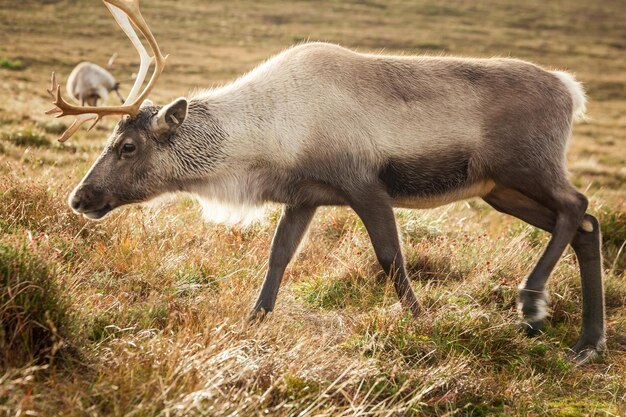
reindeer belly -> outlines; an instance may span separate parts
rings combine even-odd
[[[489,193],[496,184],[491,180],[485,180],[476,182],[441,194],[426,196],[413,196],[393,197],[393,207],[404,208],[424,209],[437,207],[457,201],[475,197],[481,197]]]
[[[389,159],[379,172],[379,178],[386,188],[396,207],[415,208],[430,208],[467,198],[485,195],[494,186],[492,181],[478,179],[473,171],[469,152],[462,149],[454,150],[448,149],[434,154]]]

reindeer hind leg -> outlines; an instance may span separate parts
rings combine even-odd
[[[605,349],[604,301],[601,268],[600,233],[599,224],[596,218],[589,214],[585,214],[579,226],[571,243],[577,257],[580,269],[583,300],[583,312],[582,333],[579,339],[571,348],[571,357],[578,363],[587,362]],[[552,233],[557,225],[557,214],[552,210],[534,200],[511,188],[498,186],[483,199],[499,211],[516,217],[534,226]],[[532,315],[538,313],[538,306],[547,300],[544,290],[538,293],[521,290],[520,296],[521,310],[532,332],[541,327],[542,321],[532,321]]]

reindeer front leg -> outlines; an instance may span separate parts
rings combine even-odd
[[[375,184],[366,184],[346,192],[349,196],[351,207],[361,219],[370,237],[376,256],[384,271],[393,282],[398,297],[404,307],[416,318],[420,316],[421,307],[412,289],[403,260],[395,218],[389,196],[382,188]]]
[[[286,206],[277,227],[272,243],[270,252],[269,265],[262,288],[252,311],[250,319],[254,321],[262,318],[269,312],[273,310],[282,278],[285,270],[288,264],[294,255],[316,211],[316,207],[306,206]]]

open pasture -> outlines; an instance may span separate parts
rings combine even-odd
[[[544,333],[532,339],[521,333],[516,308],[517,286],[534,265],[549,236],[476,200],[424,211],[397,211],[404,253],[414,289],[426,310],[417,322],[401,312],[392,286],[385,281],[362,223],[346,208],[323,208],[317,214],[305,246],[286,274],[275,312],[259,325],[247,325],[247,315],[262,281],[279,206],[270,208],[266,222],[242,229],[203,223],[198,204],[187,198],[156,206],[122,208],[96,224],[74,215],[66,204],[67,196],[95,160],[116,119],[104,120],[91,133],[83,129],[64,145],[54,141],[67,125],[42,114],[50,105],[46,90],[53,69],[64,83],[73,66],[84,59],[103,65],[114,52],[120,53],[112,71],[126,93],[139,60],[101,1],[80,0],[0,1],[0,410],[4,415],[81,416],[294,415],[407,415],[474,416],[497,415],[622,416],[626,414],[626,71],[626,6],[622,0],[488,1],[263,1],[143,0],[142,10],[162,49],[171,58],[151,98],[159,105],[197,89],[226,83],[290,45],[308,40],[322,40],[369,52],[477,56],[514,56],[575,74],[588,91],[588,119],[575,125],[568,160],[573,182],[590,200],[589,211],[599,218],[603,232],[608,352],[595,363],[575,368],[564,355],[580,332],[581,296],[578,268],[573,251],[569,248],[555,270],[549,284],[551,317]]]

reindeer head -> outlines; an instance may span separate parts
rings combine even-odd
[[[75,116],[75,120],[58,140],[65,141],[70,137],[87,121],[92,121],[91,129],[102,117],[112,115],[123,115],[107,143],[103,152],[80,183],[71,194],[68,201],[73,210],[91,219],[99,219],[120,205],[143,201],[170,190],[174,177],[170,171],[175,168],[175,161],[167,161],[175,153],[167,151],[171,144],[171,140],[187,115],[187,101],[183,97],[161,108],[152,105],[147,98],[162,72],[167,57],[162,55],[155,39],[140,12],[138,0],[103,0],[122,29],[126,33],[140,56],[140,66],[136,80],[125,102],[120,106],[78,106],[66,102],[61,95],[60,88],[53,72],[49,94],[53,97],[55,107],[46,113],[58,117]],[[137,27],[146,40],[153,55],[149,55],[133,28]],[[139,94],[149,68],[154,62],[154,71],[144,90]]]
[[[180,190],[179,182],[182,178],[179,148],[185,144],[178,140],[179,128],[187,116],[187,99],[180,98],[163,107],[154,107],[150,101],[146,100],[135,116],[126,116],[119,122],[108,140],[102,153],[80,183],[69,196],[68,203],[75,212],[93,220],[102,218],[112,210],[122,205],[146,201],[165,192]]]

